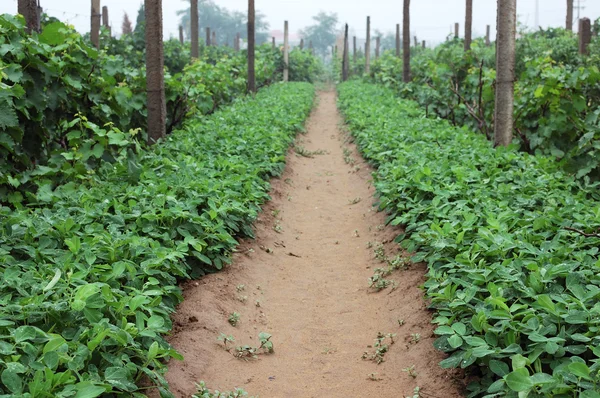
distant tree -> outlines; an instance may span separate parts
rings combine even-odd
[[[226,9],[215,4],[214,0],[198,0],[199,26],[199,31],[202,32],[209,26],[216,34],[217,43],[230,43],[237,34],[240,33],[240,38],[247,40],[247,26],[248,16],[245,12],[231,11]],[[256,31],[255,36],[257,44],[265,43],[269,38],[269,25],[264,14],[257,11],[255,14],[255,27]],[[191,26],[190,7],[176,12],[180,18],[186,38],[191,39]]]
[[[321,12],[312,18],[317,23],[307,27],[299,33],[305,41],[312,41],[314,50],[316,54],[326,57],[329,53],[329,48],[335,45],[338,31],[338,15],[334,13]]]
[[[145,25],[146,21],[145,16],[145,9],[144,4],[141,4],[140,8],[139,8],[135,26],[134,33],[144,36],[145,34]]]
[[[125,12],[124,14],[122,26],[122,34],[125,35],[131,34],[133,33],[133,29],[131,21],[129,18],[128,14]]]

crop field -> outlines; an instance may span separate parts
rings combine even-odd
[[[159,0],[138,1],[137,19],[124,1],[120,27],[108,20],[110,1],[90,0],[84,12],[59,0],[16,0],[0,6],[0,398],[190,397],[195,398],[277,397],[425,397],[600,398],[600,68],[600,7],[567,0],[565,25],[546,22],[536,2],[534,27],[522,22],[523,3],[512,0],[449,0],[464,23],[464,34],[457,22],[448,35],[424,26],[422,4],[405,0],[392,5],[395,23],[363,6],[304,15],[293,5],[251,0],[224,5],[212,0],[182,2],[181,7]],[[489,13],[497,22],[478,34],[482,21]],[[291,20],[279,21],[273,16],[287,7]]]

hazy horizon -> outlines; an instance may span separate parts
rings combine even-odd
[[[398,0],[392,4],[387,0],[372,0],[366,4],[350,5],[347,0],[256,0],[256,9],[266,15],[271,30],[282,29],[284,20],[289,20],[291,32],[296,32],[313,23],[312,17],[321,11],[338,13],[340,25],[349,23],[351,34],[364,39],[366,29],[366,15],[371,16],[372,29],[383,33],[394,32],[396,24],[402,21],[402,1]],[[411,32],[421,40],[425,40],[430,44],[437,44],[444,41],[447,35],[453,32],[455,22],[461,23],[461,38],[464,32],[465,0],[422,0],[418,2],[413,0],[411,7]],[[41,0],[41,4],[48,14],[73,25],[82,33],[88,32],[90,23],[90,2],[77,0]],[[492,36],[495,37],[496,7],[496,0],[475,0],[473,14],[473,33],[475,37],[485,35],[486,25],[491,25]],[[101,6],[108,6],[110,19],[114,34],[120,34],[123,16],[125,11],[134,23],[142,0],[101,0]],[[566,7],[566,0],[537,0],[539,4],[539,25],[543,27],[563,27],[565,23]],[[176,11],[189,7],[189,1],[179,0],[163,0],[164,38],[177,37],[179,22]],[[531,28],[535,25],[536,0],[518,0],[518,14],[520,23]],[[581,6],[585,8],[580,11],[581,17],[588,17],[593,20],[600,17],[600,1],[580,0]],[[247,12],[247,0],[217,0],[216,4],[231,10]],[[16,14],[17,9],[17,0],[4,0],[0,7],[0,13]],[[574,13],[576,19],[578,13],[576,9]],[[577,29],[576,21],[573,26]]]

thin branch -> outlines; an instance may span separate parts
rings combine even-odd
[[[563,229],[570,231],[575,232],[587,238],[592,237],[600,238],[600,234],[598,233],[594,233],[590,234],[580,230],[574,228],[566,227]]]

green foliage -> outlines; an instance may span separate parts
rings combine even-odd
[[[293,49],[289,55],[289,75],[290,81],[305,82],[309,82],[313,83],[319,80],[322,80],[325,72],[323,63],[320,59],[313,56],[309,50]]]
[[[158,387],[163,397],[172,397],[164,377],[164,361],[170,357],[181,358],[161,337],[171,329],[170,314],[182,299],[177,280],[220,270],[229,260],[237,237],[253,235],[250,226],[268,195],[268,178],[282,172],[287,150],[311,109],[315,89],[304,83],[291,83],[262,90],[255,97],[240,100],[206,118],[198,118],[147,151],[130,152],[113,162],[100,161],[96,171],[85,183],[74,180],[53,189],[48,187],[36,195],[45,206],[30,206],[14,209],[0,206],[0,395],[18,397],[95,397],[106,394],[142,397],[137,385],[144,376]],[[269,336],[261,336],[261,347],[268,351]]]
[[[192,396],[192,398],[236,398],[247,397],[248,393],[242,389],[238,388],[231,392],[227,391],[222,391],[216,390],[212,391],[206,387],[205,382],[201,381],[197,386],[197,393]]]
[[[600,136],[600,90],[598,86],[600,71],[597,65],[600,60],[600,40],[595,37],[591,47],[591,56],[583,57],[578,54],[577,38],[574,34],[563,29],[551,29],[523,34],[517,43],[514,130],[515,140],[525,152],[553,156],[564,164],[567,170],[580,177],[588,176],[594,179],[600,178],[600,157],[597,153]],[[402,62],[389,54],[374,63],[371,77],[374,81],[396,89],[404,96],[415,100],[425,107],[428,115],[440,116],[449,120],[456,126],[466,126],[485,135],[491,139],[493,134],[495,83],[495,47],[486,47],[482,39],[475,40],[471,51],[465,55],[462,40],[454,39],[443,44],[434,49],[413,49],[411,64],[413,82],[407,85],[402,83]]]
[[[362,152],[377,168],[375,184],[380,197],[380,207],[389,213],[389,223],[404,226],[405,233],[396,238],[406,250],[414,253],[413,262],[425,261],[429,267],[425,289],[433,309],[437,312],[436,347],[450,355],[440,365],[450,368],[471,368],[482,376],[469,387],[470,396],[564,396],[597,397],[600,383],[600,330],[598,326],[600,292],[598,236],[600,213],[596,184],[585,186],[566,174],[553,158],[517,152],[515,147],[494,149],[484,137],[450,125],[447,120],[427,118],[417,104],[396,98],[392,89],[351,81],[340,87],[340,106]]]

